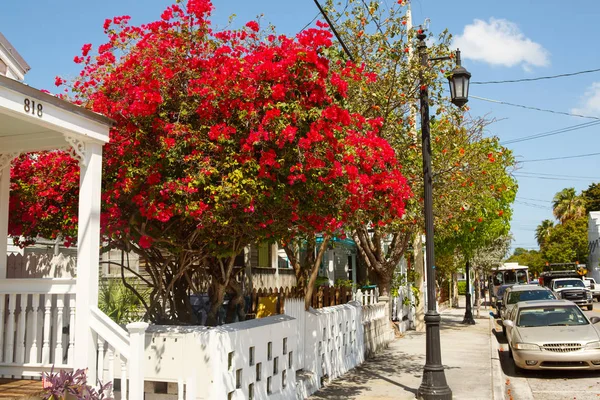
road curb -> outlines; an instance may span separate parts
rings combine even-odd
[[[494,318],[490,316],[489,320],[490,344],[491,377],[492,394],[494,400],[504,400],[506,399],[504,390],[505,380],[506,379],[503,373],[499,356],[499,349],[497,340],[493,333],[493,329],[495,326],[495,322]]]

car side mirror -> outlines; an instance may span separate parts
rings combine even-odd
[[[596,324],[596,323],[600,322],[600,317],[594,317],[596,316],[592,317],[591,316],[590,320],[592,324]]]
[[[504,326],[507,327],[514,327],[514,325],[513,321],[509,320],[504,320],[503,323]]]

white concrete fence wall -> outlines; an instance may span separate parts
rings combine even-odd
[[[287,315],[277,315],[269,317],[231,324],[213,328],[199,326],[189,327],[163,326],[151,326],[146,333],[145,378],[147,382],[165,382],[176,384],[178,388],[176,393],[178,399],[225,399],[229,400],[254,399],[295,399],[296,381],[295,377],[297,346],[296,336],[297,328],[297,320]],[[146,399],[154,398],[147,394]]]
[[[387,302],[364,306],[356,302],[315,310],[305,311],[303,299],[285,299],[285,315],[279,315],[212,328],[199,326],[190,327],[150,326],[146,333],[145,360],[146,400],[167,398],[160,394],[151,395],[153,382],[167,382],[172,389],[170,398],[185,399],[256,399],[289,399],[306,398],[320,388],[326,380],[335,379],[364,361],[367,355],[385,346],[393,337],[386,311]],[[299,374],[307,378],[297,381]]]

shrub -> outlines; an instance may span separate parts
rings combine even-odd
[[[458,294],[461,295],[466,295],[466,281],[458,281]]]
[[[99,309],[117,323],[123,325],[132,322],[139,321],[142,310],[142,303],[135,293],[124,285],[122,280],[110,279],[101,283],[99,294]],[[142,292],[141,295],[144,296],[148,293]]]

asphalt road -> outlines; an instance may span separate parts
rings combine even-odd
[[[541,400],[576,400],[600,399],[600,370],[596,371],[525,371],[516,372],[514,364],[508,353],[508,345],[500,327],[496,326],[494,333],[499,344],[501,365],[506,379],[505,385],[510,387],[510,394],[513,400],[526,400],[530,399]],[[585,311],[588,317],[595,316],[600,317],[600,303],[594,302],[594,311]]]

